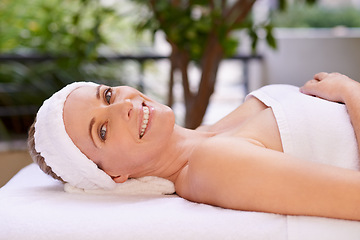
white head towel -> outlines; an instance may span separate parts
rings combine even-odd
[[[97,86],[97,84],[86,82],[77,82],[68,85],[53,95],[43,103],[38,112],[36,118],[34,140],[35,138],[35,148],[44,158],[47,165],[51,167],[52,171],[74,187],[85,189],[96,189],[98,188],[111,189],[115,188],[115,183],[111,178],[111,177],[97,167],[97,165],[90,160],[77,148],[68,135],[65,129],[63,118],[63,110],[64,104],[69,94],[74,90],[80,87],[87,86]]]

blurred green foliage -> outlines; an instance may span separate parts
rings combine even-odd
[[[311,5],[303,3],[298,3],[289,5],[287,11],[281,12],[273,12],[272,17],[273,23],[275,27],[300,28],[332,28],[337,26],[354,27],[360,27],[360,9],[353,7],[349,6],[337,7],[336,8],[326,7],[319,5]]]
[[[150,10],[139,19],[138,30],[149,30],[153,33],[159,30],[164,31],[168,40],[178,47],[187,52],[191,60],[199,61],[204,54],[206,43],[210,34],[216,35],[220,42],[224,51],[225,56],[231,56],[235,54],[239,43],[239,39],[229,33],[235,30],[246,30],[253,41],[252,46],[255,52],[258,39],[258,29],[264,29],[267,35],[266,40],[271,47],[276,48],[276,42],[272,35],[272,26],[271,22],[254,23],[251,13],[242,21],[234,25],[228,23],[230,21],[225,21],[223,1],[213,1],[213,6],[206,0],[186,1],[181,1],[176,7],[172,1],[164,0],[153,1],[153,6],[146,0],[135,0],[140,4],[146,6]]]
[[[0,0],[0,52],[2,56],[7,55],[26,56],[31,55],[35,56],[42,55],[55,57],[57,59],[41,62],[0,62],[0,107],[29,105],[40,106],[42,102],[56,91],[69,83],[76,81],[93,81],[110,85],[123,83],[123,76],[122,65],[118,62],[106,62],[99,63],[97,59],[101,49],[111,48],[114,42],[111,38],[113,32],[121,32],[122,16],[116,12],[114,8],[102,5],[99,0],[34,0],[30,1],[20,0]],[[10,131],[23,132],[33,120],[33,116],[15,116],[0,118],[0,139],[7,134],[2,129],[6,128]]]
[[[112,10],[100,7],[98,1],[77,1],[63,0],[65,1],[53,0],[44,1],[38,0],[29,1],[15,0],[6,0],[2,2],[0,19],[4,25],[1,29],[0,41],[1,43],[1,52],[11,52],[32,51],[50,53],[69,53],[73,56],[89,57],[94,56],[99,43],[105,42],[100,33],[100,26],[107,14],[112,12]]]

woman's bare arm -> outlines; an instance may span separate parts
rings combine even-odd
[[[306,94],[315,96],[332,101],[337,102],[345,103],[349,115],[352,123],[358,144],[360,150],[360,83],[351,79],[343,74],[335,73],[328,73],[322,72],[315,75],[313,79],[307,82],[300,90]]]
[[[356,220],[360,220],[360,172],[301,160],[280,152],[257,146],[245,140],[228,138],[215,138],[206,141],[196,150],[192,157],[197,161],[190,161],[187,171],[187,179],[185,183],[187,191],[180,191],[179,195],[192,201],[204,203],[232,209],[267,212],[295,215],[307,215]]]

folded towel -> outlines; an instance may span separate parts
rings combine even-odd
[[[298,87],[287,85],[269,85],[250,93],[272,109],[278,125],[284,152],[302,159],[335,166],[340,167],[357,170],[359,169],[359,152],[354,130],[351,123],[345,104],[336,103],[301,93]]]
[[[84,193],[106,195],[104,194],[113,195],[133,195],[154,194],[163,195],[175,193],[175,189],[174,184],[170,181],[166,179],[152,176],[145,176],[147,177],[129,179],[123,183],[117,183],[115,188],[111,190],[99,189],[83,189],[77,188],[67,183],[63,186],[65,191],[71,193]]]

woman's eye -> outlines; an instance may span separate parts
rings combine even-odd
[[[105,90],[105,94],[104,94],[106,102],[109,104],[110,104],[110,102],[112,95],[112,89],[111,88],[107,88],[109,89]]]
[[[99,135],[101,140],[103,141],[107,140],[106,139],[107,128],[105,124],[101,126]]]

